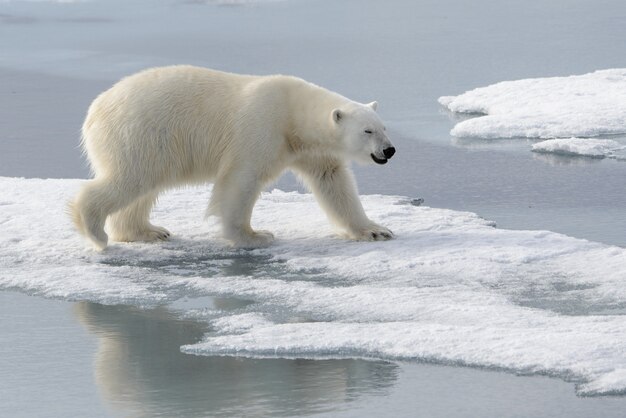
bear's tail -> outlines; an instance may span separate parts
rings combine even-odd
[[[79,211],[77,210],[75,201],[71,201],[67,203],[66,211],[67,215],[71,218],[77,231],[82,235],[86,235],[85,230],[85,225],[81,215]]]

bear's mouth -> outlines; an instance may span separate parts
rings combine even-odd
[[[370,155],[374,162],[375,162],[378,164],[386,164],[388,160],[387,158],[381,158],[383,159],[376,157],[372,152]]]

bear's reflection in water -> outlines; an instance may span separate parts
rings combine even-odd
[[[338,408],[364,394],[384,395],[397,378],[398,366],[392,363],[349,359],[324,360],[250,359],[245,358],[196,356],[180,353],[179,346],[200,340],[208,329],[208,324],[181,318],[173,311],[165,307],[145,309],[123,305],[111,306],[83,302],[76,304],[76,313],[80,320],[98,339],[98,348],[95,361],[95,379],[104,400],[117,413],[127,416],[280,416],[328,411]],[[235,299],[212,298],[212,303],[219,309],[231,309],[241,307]]]

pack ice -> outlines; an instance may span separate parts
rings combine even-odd
[[[626,69],[609,69],[586,74],[566,77],[536,78],[502,82],[469,91],[457,96],[442,96],[438,102],[453,112],[480,115],[460,122],[452,129],[451,134],[457,137],[502,138],[555,138],[588,137],[626,133]]]
[[[64,207],[82,181],[0,178],[0,287],[42,296],[113,304],[168,305],[180,299],[214,295],[246,299],[256,302],[234,310],[213,307],[184,309],[180,314],[211,322],[212,328],[203,340],[180,347],[186,353],[205,355],[235,355],[265,357],[352,357],[413,360],[504,369],[518,373],[544,373],[575,382],[580,395],[626,393],[626,249],[543,231],[501,230],[474,214],[412,205],[409,198],[390,196],[363,196],[363,202],[372,219],[388,226],[398,235],[394,241],[367,243],[345,241],[335,236],[311,195],[274,191],[263,194],[254,210],[253,226],[274,231],[278,241],[270,248],[252,251],[230,250],[217,238],[218,224],[201,221],[210,190],[192,188],[173,191],[163,196],[152,217],[175,234],[171,241],[157,244],[114,244],[103,253],[92,253],[72,228]]]

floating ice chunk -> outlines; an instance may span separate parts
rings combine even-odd
[[[503,82],[472,90],[457,96],[445,96],[439,98],[439,103],[453,112],[484,115],[459,122],[451,131],[452,135],[458,137],[509,138],[519,137],[534,138],[559,138],[577,136],[590,137],[609,134],[626,133],[626,69],[610,69],[576,76],[527,79]]]
[[[93,253],[73,229],[64,207],[82,181],[0,178],[0,289],[13,289],[48,297],[144,305],[212,295],[232,297],[256,302],[237,309],[211,309],[204,318],[196,306],[176,305],[176,312],[210,320],[213,329],[203,341],[182,347],[185,352],[196,354],[302,357],[357,357],[422,360],[502,368],[520,372],[548,373],[575,381],[580,394],[626,393],[626,250],[545,231],[517,231],[496,229],[475,214],[413,205],[410,199],[391,196],[363,196],[364,206],[372,218],[397,233],[393,241],[365,243],[345,241],[335,236],[311,195],[273,191],[262,195],[254,211],[253,226],[274,231],[278,241],[267,249],[248,251],[228,250],[216,236],[219,229],[214,220],[200,228],[209,191],[192,188],[165,193],[155,211],[152,222],[169,228],[175,235],[170,242],[150,244],[112,244],[104,253]]]
[[[626,148],[626,146],[621,144],[617,141],[605,139],[581,138],[559,138],[543,141],[533,144],[531,151],[543,153],[550,153],[575,156],[582,156],[596,158],[615,157],[615,152]]]

